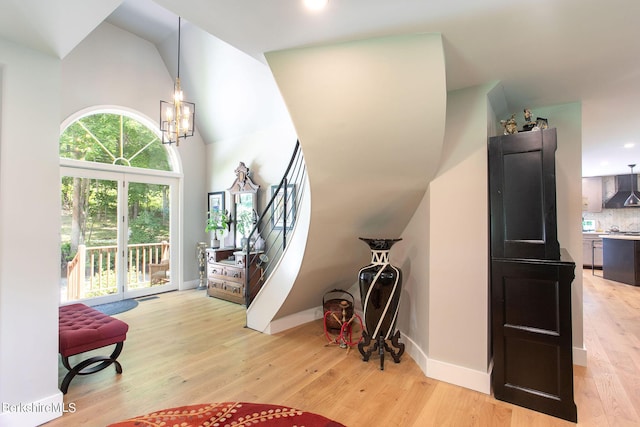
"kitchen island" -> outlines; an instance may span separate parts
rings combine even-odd
[[[603,276],[605,279],[612,280],[636,286],[640,286],[640,235],[609,234],[607,235],[602,235],[603,241]]]

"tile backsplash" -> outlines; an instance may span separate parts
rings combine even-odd
[[[603,209],[602,212],[582,212],[583,219],[590,220],[596,220],[596,231],[608,231],[613,226],[617,226],[622,231],[631,231],[640,232],[640,208],[623,208],[619,209]]]

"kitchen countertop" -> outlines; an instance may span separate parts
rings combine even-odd
[[[583,232],[583,238],[591,239],[592,238],[599,238],[603,235],[609,234],[606,232]]]
[[[603,234],[599,236],[599,237],[611,239],[630,240],[640,240],[640,235],[636,234],[632,235],[618,234]]]

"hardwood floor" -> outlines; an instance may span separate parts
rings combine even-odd
[[[120,359],[124,372],[116,376],[112,366],[99,373],[74,379],[65,398],[65,404],[74,403],[77,410],[51,422],[46,426],[102,426],[130,417],[170,407],[207,402],[246,401],[281,404],[321,414],[351,427],[370,426],[570,426],[575,424],[496,400],[489,396],[425,377],[410,357],[405,355],[399,365],[387,360],[384,371],[380,371],[377,357],[365,364],[356,348],[349,351],[327,343],[319,320],[273,336],[262,334],[246,328],[243,307],[205,296],[204,292],[194,290],[164,294],[155,299],[142,302],[134,310],[115,316],[129,323],[130,330]],[[585,341],[588,352],[588,367],[574,366],[575,390],[579,426],[640,426],[640,289],[594,277],[589,270],[584,273],[584,315]],[[60,381],[66,371],[60,364]]]

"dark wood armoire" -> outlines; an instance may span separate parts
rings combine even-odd
[[[492,381],[494,396],[498,399],[575,422],[578,415],[573,394],[571,287],[574,276],[575,264],[564,249],[560,248],[557,237],[556,192],[555,171],[556,129],[547,129],[489,138],[489,174],[491,254],[491,309],[493,362]]]

